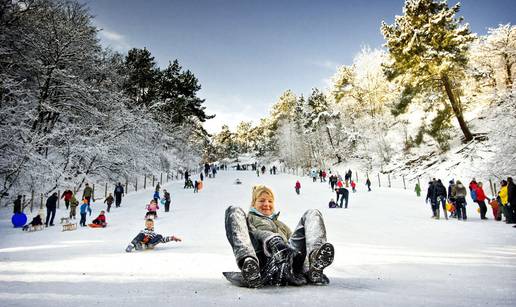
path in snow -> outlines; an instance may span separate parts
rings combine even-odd
[[[183,238],[183,242],[160,245],[153,251],[127,253],[123,250],[144,224],[145,205],[152,196],[152,189],[129,194],[120,208],[114,208],[107,218],[109,225],[106,229],[81,228],[72,232],[61,232],[60,225],[30,234],[10,227],[10,213],[4,208],[0,214],[0,227],[3,239],[0,243],[0,300],[3,306],[33,306],[36,299],[39,306],[89,306],[93,305],[143,306],[149,303],[158,306],[248,305],[267,306],[279,304],[301,306],[326,304],[332,306],[414,306],[447,305],[460,306],[483,305],[516,306],[516,230],[505,223],[479,220],[475,205],[468,205],[469,220],[465,222],[454,220],[432,220],[429,206],[410,191],[382,188],[369,193],[360,185],[356,194],[351,194],[350,209],[327,209],[327,203],[334,195],[326,183],[312,183],[310,178],[301,178],[302,190],[300,197],[294,191],[295,176],[283,174],[274,176],[267,175],[257,178],[254,172],[229,172],[219,172],[216,179],[208,179],[199,195],[182,189],[182,183],[175,182],[164,185],[172,193],[172,209],[170,213],[160,211],[156,226],[156,232],[166,235],[174,234]],[[237,269],[224,229],[224,210],[229,204],[249,208],[251,186],[257,183],[268,184],[275,191],[280,218],[293,229],[306,209],[315,208],[322,210],[328,231],[328,240],[336,246],[335,264],[325,270],[331,281],[331,285],[281,288],[251,289],[236,288],[223,279],[221,272]],[[93,218],[105,206],[94,205]],[[242,186],[232,184],[238,176],[243,182]],[[64,211],[58,211],[57,217],[65,216]]]

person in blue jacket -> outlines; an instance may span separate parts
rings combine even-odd
[[[89,212],[91,216],[91,209],[89,205],[88,206],[88,201],[85,197],[85,199],[83,199],[83,203],[80,208],[80,215],[81,217],[80,222],[80,226],[86,226],[86,213]]]

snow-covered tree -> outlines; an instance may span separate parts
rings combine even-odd
[[[446,95],[450,107],[460,126],[466,141],[472,140],[473,136],[463,116],[463,107],[460,97],[460,83],[464,78],[464,74],[467,61],[467,55],[469,44],[476,38],[470,31],[468,25],[463,23],[461,18],[456,18],[455,14],[459,11],[460,4],[449,7],[446,2],[438,2],[431,0],[406,0],[403,11],[404,15],[396,17],[394,24],[390,25],[383,23],[381,27],[391,59],[385,66],[385,72],[389,80],[395,80],[406,87],[405,96],[398,105],[398,110],[404,111],[412,100],[412,93],[431,92],[438,92]]]

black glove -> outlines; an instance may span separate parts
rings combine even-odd
[[[275,236],[267,242],[266,246],[271,255],[271,256],[268,260],[264,270],[264,277],[265,283],[277,286],[281,286],[289,284],[296,285],[301,285],[306,283],[306,279],[300,279],[299,276],[294,275],[292,269],[293,257],[299,253],[296,250],[292,248],[279,236]]]

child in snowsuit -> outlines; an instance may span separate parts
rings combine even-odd
[[[154,221],[151,219],[147,219],[145,222],[145,229],[141,231],[131,242],[126,248],[126,252],[130,252],[134,249],[139,250],[143,249],[144,245],[148,248],[152,248],[156,245],[160,243],[166,243],[172,241],[181,241],[180,237],[171,236],[163,237],[162,235],[154,233]]]
[[[76,199],[75,195],[73,195],[70,200],[70,211],[69,218],[72,219],[76,219],[76,209],[79,204],[78,200]]]
[[[114,200],[114,198],[110,192],[109,195],[104,201],[107,205],[107,212],[110,212],[111,205],[113,204]]]
[[[156,200],[153,199],[146,207],[147,211],[145,218],[147,219],[151,216],[153,216],[155,218],[157,218],[157,211],[159,208],[159,206]]]
[[[198,193],[198,189],[199,183],[197,180],[195,180],[194,185],[194,193]]]
[[[107,223],[106,222],[105,214],[104,210],[102,210],[97,218],[92,221],[93,224],[100,225],[103,227],[106,227]]]
[[[352,192],[355,193],[356,191],[356,185],[355,181],[351,180],[351,182]]]
[[[42,221],[43,217],[42,219],[44,212],[43,214],[43,210],[41,210],[37,213],[39,214],[35,216],[31,222],[24,226],[23,226],[22,230],[24,231],[28,231],[30,227],[31,226],[35,227],[33,226],[43,225]]]
[[[153,198],[156,203],[157,203],[160,198],[159,192],[160,191],[156,190],[153,195]]]
[[[83,199],[83,203],[80,208],[80,213],[81,217],[79,225],[85,227],[86,225],[86,214],[89,210],[91,216],[91,209],[88,203],[88,201],[85,197],[85,199]]]

